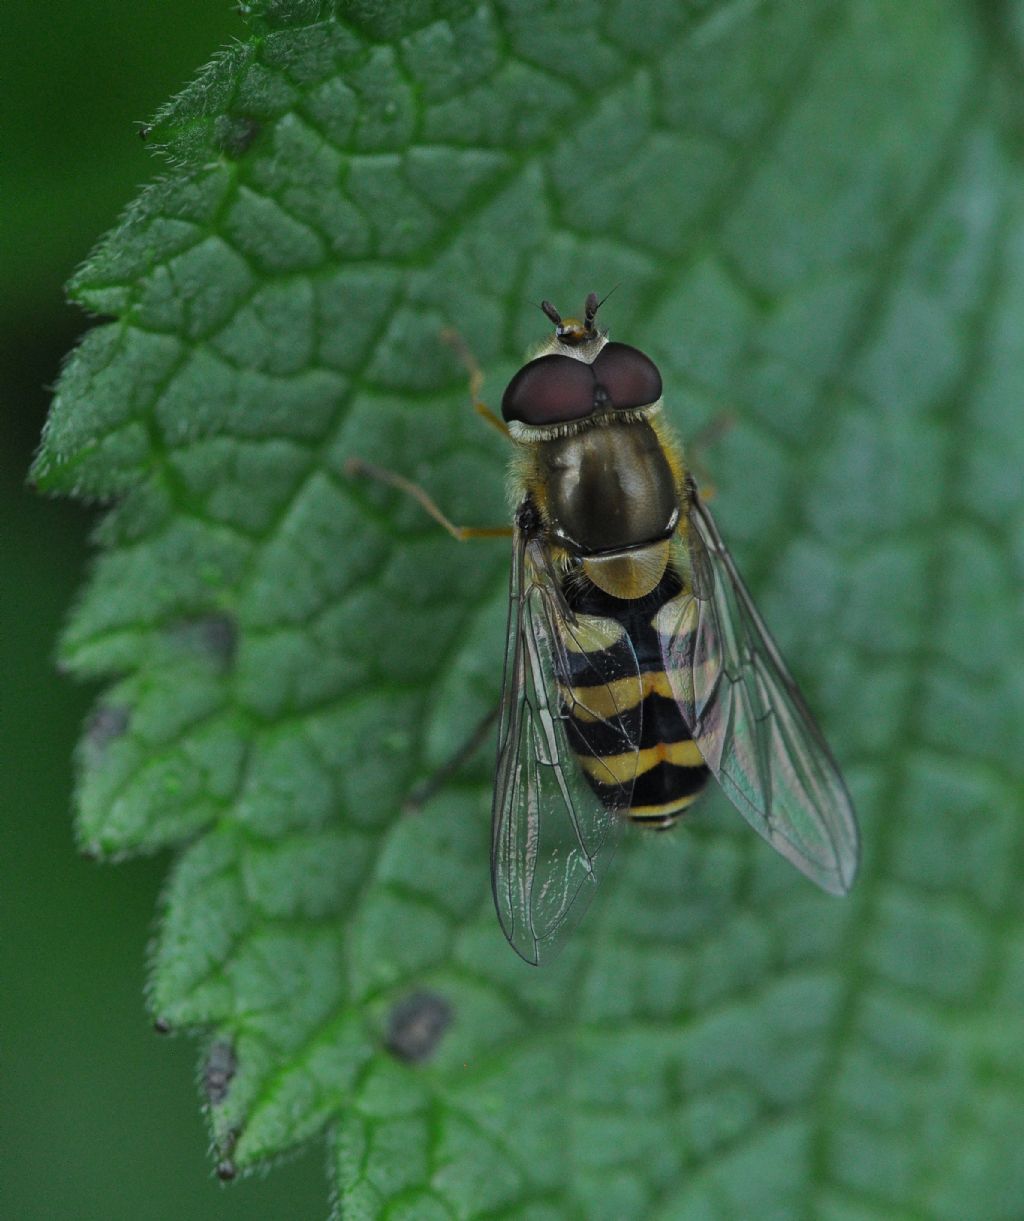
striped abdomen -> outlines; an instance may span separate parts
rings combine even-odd
[[[613,781],[634,779],[631,803],[625,814],[636,823],[658,828],[668,827],[699,797],[710,774],[672,695],[653,621],[661,607],[679,592],[679,580],[670,571],[651,595],[635,602],[623,602],[592,588],[572,601],[577,613],[599,615],[620,624],[630,641],[638,661],[641,681],[638,688],[635,677],[593,686],[595,653],[577,654],[568,658],[569,673],[559,678],[572,697],[562,704],[567,734],[579,765],[593,790],[611,807],[619,807],[623,796]],[[622,753],[623,740],[636,743],[640,749]]]

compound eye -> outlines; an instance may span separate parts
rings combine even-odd
[[[573,358],[558,354],[551,354],[534,359],[520,369],[510,382],[503,395],[502,414],[506,421],[516,420],[531,425],[552,425],[582,418],[591,412],[595,405],[595,382],[591,366]]]
[[[630,409],[649,405],[657,401],[662,393],[662,380],[659,370],[652,360],[636,348],[622,343],[608,342],[594,361],[592,367],[598,384],[604,388],[612,405],[617,409]]]

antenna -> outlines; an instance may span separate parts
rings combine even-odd
[[[555,326],[557,328],[561,328],[562,324],[562,319],[559,313],[552,303],[546,299],[541,302],[540,307],[543,312]]]
[[[591,329],[597,312],[621,284],[621,281],[614,285],[612,289],[602,298],[599,301],[596,293],[592,292],[588,295],[585,305],[585,321],[588,329]]]

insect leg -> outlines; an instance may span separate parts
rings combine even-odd
[[[462,336],[453,329],[446,329],[441,332],[441,339],[453,349],[467,370],[469,377],[469,393],[474,410],[489,424],[507,438],[510,436],[507,426],[479,397],[484,378],[483,372]]]
[[[412,789],[403,805],[403,813],[417,813],[475,753],[489,736],[498,718],[501,706],[499,701],[487,712],[468,737],[453,754],[432,773]]]
[[[425,511],[454,538],[458,541],[480,538],[510,537],[513,533],[513,526],[475,527],[457,525],[451,522],[424,488],[394,471],[374,465],[356,456],[350,456],[345,463],[345,473],[351,477],[366,477],[375,479],[397,489],[416,500]]]

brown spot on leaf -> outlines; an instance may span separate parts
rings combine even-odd
[[[101,756],[108,745],[126,732],[130,722],[130,710],[123,706],[99,704],[94,709],[87,722],[85,732],[85,743],[94,758]]]
[[[431,1058],[453,1018],[453,1011],[449,1002],[439,994],[427,991],[419,991],[398,1002],[389,1013],[385,1045],[396,1058],[408,1063],[422,1063]]]
[[[214,127],[214,140],[223,154],[232,159],[238,159],[246,153],[258,137],[262,129],[262,124],[257,120],[248,116],[221,115],[216,119]]]
[[[215,1106],[223,1102],[227,1095],[230,1083],[236,1071],[237,1061],[232,1044],[225,1040],[217,1040],[210,1045],[203,1071],[203,1085],[209,1102]]]
[[[238,632],[236,620],[226,613],[212,613],[178,621],[170,630],[173,638],[185,647],[202,655],[223,670],[229,670],[233,664],[237,650]]]

